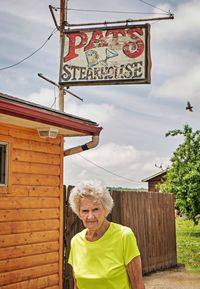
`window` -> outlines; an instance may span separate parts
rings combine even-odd
[[[0,186],[2,185],[6,185],[7,183],[7,146],[9,146],[5,143],[1,143],[0,141]]]

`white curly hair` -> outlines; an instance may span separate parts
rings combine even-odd
[[[69,198],[69,203],[74,213],[79,216],[80,206],[80,198],[85,197],[91,197],[97,200],[100,200],[104,208],[108,213],[109,214],[114,206],[114,202],[107,188],[99,181],[87,180],[88,181],[83,181],[76,186],[72,189]]]

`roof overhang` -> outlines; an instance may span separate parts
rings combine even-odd
[[[161,177],[167,173],[168,169],[164,170],[163,170],[158,173],[155,174],[142,180],[142,182],[147,182],[154,179],[154,178]]]
[[[13,97],[0,93],[0,121],[4,123],[13,124],[23,127],[36,129],[41,128],[45,128],[50,127],[59,129],[59,134],[66,136],[77,136],[98,135],[102,129],[98,124],[87,119],[80,118],[69,114],[64,113],[35,104]]]

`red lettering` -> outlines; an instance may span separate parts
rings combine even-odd
[[[143,35],[143,31],[142,28],[132,28],[128,29],[127,33],[134,41],[130,42],[132,41],[126,43],[123,48],[123,51],[125,55],[131,58],[136,58],[140,56],[143,53],[144,49],[144,43],[142,39],[136,35],[135,34],[135,33],[141,35],[141,36]]]
[[[121,36],[126,36],[126,32],[125,29],[116,29],[114,30],[107,30],[106,35],[106,37],[109,37],[109,35],[112,35],[113,37],[112,43],[117,46],[119,45],[118,38],[119,38],[119,34],[123,35]]]
[[[107,46],[107,43],[105,37],[103,35],[102,31],[94,31],[92,35],[91,39],[89,43],[84,49],[84,51],[86,51],[92,49],[96,47],[103,47]]]
[[[82,48],[85,52],[86,51],[96,48],[110,46],[108,47],[119,49],[123,46],[122,50],[126,56],[132,58],[136,58],[140,56],[143,52],[145,47],[144,42],[141,37],[144,33],[142,28],[130,28],[126,29],[112,29],[105,31],[107,32],[101,30],[97,31],[93,31],[89,40],[88,38],[88,34],[84,32],[66,33],[65,35],[69,40],[69,49],[68,54],[64,56],[64,63],[79,56],[80,52],[77,52],[77,50]],[[131,40],[124,43],[126,41],[126,35]],[[125,37],[125,39],[122,38]]]
[[[64,61],[66,62],[72,59],[77,57],[79,55],[76,51],[76,49],[80,49],[80,48],[84,47],[87,42],[88,38],[86,33],[82,32],[78,32],[76,33],[72,33],[66,34],[66,38],[67,36],[69,39],[69,50],[68,54],[64,57]],[[78,40],[78,38],[79,39],[79,43]],[[77,43],[78,42],[78,45]]]

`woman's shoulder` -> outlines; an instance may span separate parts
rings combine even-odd
[[[86,229],[84,229],[80,232],[79,232],[72,237],[71,241],[72,243],[78,240],[82,240],[85,239]]]
[[[122,234],[122,235],[126,235],[131,233],[132,234],[133,232],[131,228],[123,225],[122,224],[114,223],[112,221],[112,226],[113,230],[115,230]]]

